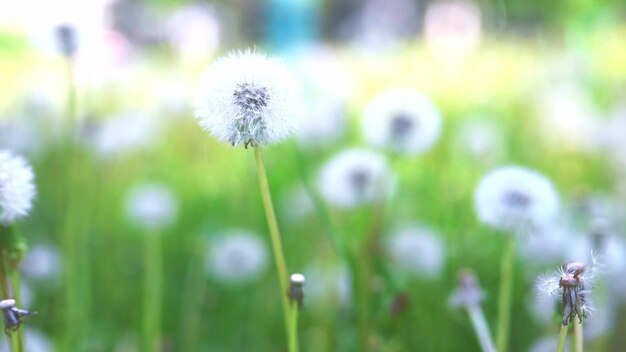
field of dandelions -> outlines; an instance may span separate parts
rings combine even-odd
[[[555,351],[567,339],[566,351],[626,351],[626,279],[626,49],[624,24],[570,32],[568,40],[492,37],[484,33],[481,41],[453,33],[417,39],[377,52],[356,45],[320,44],[298,51],[276,51],[261,42],[227,46],[207,51],[164,47],[148,50],[133,49],[112,31],[100,47],[80,47],[75,27],[59,26],[51,48],[33,47],[24,35],[0,32],[0,275],[5,332],[0,338],[0,351],[535,351]]]

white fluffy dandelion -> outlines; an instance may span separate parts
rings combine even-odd
[[[266,247],[259,237],[251,233],[240,230],[233,230],[213,240],[207,258],[207,267],[214,277],[220,281],[237,283],[251,280],[261,274],[267,265],[267,252]]]
[[[235,52],[209,66],[200,79],[195,104],[195,113],[200,125],[218,139],[233,145],[256,146],[279,142],[288,137],[296,127],[302,110],[301,87],[296,77],[280,60],[252,51]]]
[[[171,225],[176,219],[178,212],[178,203],[176,198],[170,189],[160,184],[152,183],[137,185],[130,192],[126,201],[126,216],[136,225],[149,230],[161,230]]]
[[[31,209],[33,200],[36,194],[34,183],[34,174],[32,169],[26,160],[7,151],[0,151],[0,224],[7,224],[27,215]]]
[[[374,98],[366,107],[363,113],[362,127],[365,138],[372,145],[389,149],[395,152],[405,154],[415,154],[423,152],[432,147],[439,137],[441,130],[441,118],[434,104],[425,96],[417,92],[406,89],[393,89],[384,92]]]
[[[320,194],[330,203],[341,208],[350,208],[381,199],[387,194],[391,177],[384,157],[377,153],[361,149],[349,149],[339,153],[326,163],[319,176]]]
[[[483,177],[474,194],[475,207],[480,221],[501,230],[521,230],[531,227],[537,227],[548,223],[554,218],[559,209],[559,200],[555,189],[550,181],[540,173],[516,166],[508,166],[495,169]]]
[[[387,248],[392,259],[410,273],[432,277],[436,276],[440,273],[444,263],[445,257],[445,250],[444,245],[437,234],[433,230],[419,226],[415,226],[402,229],[390,235],[387,241]]]
[[[61,258],[57,249],[50,245],[36,245],[29,249],[24,258],[21,268],[25,276],[31,279],[54,279],[59,276],[61,264]]]

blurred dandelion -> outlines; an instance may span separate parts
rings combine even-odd
[[[504,141],[501,126],[490,119],[473,119],[463,123],[457,128],[456,135],[456,142],[461,152],[466,154],[473,158],[473,160],[481,163],[484,165],[490,165],[496,162],[502,157]]]
[[[307,289],[307,301],[316,306],[316,310],[330,307],[338,305],[344,307],[349,307],[351,300],[351,284],[350,273],[347,267],[343,265],[337,266],[330,266],[320,262],[316,262],[305,270],[306,276],[310,282],[314,282],[314,285],[310,285]]]
[[[107,159],[124,156],[125,154],[134,152],[138,150],[143,150],[153,146],[157,142],[160,131],[159,123],[153,119],[140,113],[127,112],[117,116],[103,121],[97,124],[95,129],[89,136],[88,142],[101,158]]]
[[[387,240],[386,247],[392,259],[406,271],[416,275],[422,275],[428,277],[437,277],[442,270],[445,260],[445,248],[438,235],[432,230],[424,227],[415,226],[404,228],[391,234]]]
[[[178,203],[174,195],[170,189],[163,185],[155,183],[145,183],[135,186],[130,192],[126,201],[126,214],[129,220],[141,228],[146,230],[155,231],[161,230],[173,224],[176,219],[178,212]]]
[[[34,280],[52,280],[57,279],[61,271],[61,259],[60,254],[54,246],[48,245],[43,245],[39,244],[31,247],[24,257],[21,268],[24,275],[28,278]]]
[[[203,74],[200,79],[195,104],[195,111],[200,125],[218,139],[233,145],[260,146],[282,141],[295,130],[302,108],[301,88],[294,74],[278,59],[268,57],[260,53],[248,50],[244,52],[234,52],[212,64]]]
[[[36,193],[34,182],[34,174],[31,167],[25,159],[8,151],[0,150],[0,225],[7,225],[24,216],[28,215],[32,207],[32,203]]]
[[[267,265],[267,251],[264,244],[259,237],[249,232],[240,230],[233,230],[219,236],[211,242],[211,246],[207,256],[207,268],[217,280],[227,283],[241,283],[250,281],[257,277],[263,272]]]
[[[485,296],[484,292],[480,287],[476,275],[470,270],[462,270],[459,274],[459,284],[457,289],[450,298],[450,302],[452,306],[466,309],[470,317],[476,334],[483,352],[496,352],[488,325],[480,304],[484,300]]]
[[[323,166],[319,176],[319,186],[322,197],[335,206],[346,209],[358,206],[382,199],[386,196],[389,191],[390,175],[385,158],[380,154],[363,149],[347,149],[336,155]]]
[[[222,34],[221,24],[217,15],[213,9],[209,7],[197,5],[190,5],[182,7],[173,13],[168,20],[166,25],[167,29],[166,33],[169,44],[173,47],[183,60],[192,62],[197,59],[206,59],[215,53],[218,49],[220,45]]]
[[[441,119],[437,110],[433,103],[426,97],[417,92],[406,89],[392,89],[383,92],[374,98],[365,108],[363,114],[362,127],[365,138],[371,145],[385,148],[398,153],[411,155],[423,152],[432,147],[439,137],[441,130]]]
[[[544,176],[534,171],[518,166],[505,166],[493,170],[484,176],[477,188],[474,195],[475,207],[480,221],[497,229],[508,231],[523,231],[536,228],[549,223],[556,216],[559,209],[559,199],[552,183]]]

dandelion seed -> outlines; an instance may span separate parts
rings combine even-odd
[[[178,212],[178,206],[176,198],[169,189],[162,185],[153,183],[149,183],[136,186],[131,191],[126,201],[126,214],[129,219],[138,226],[148,230],[161,230],[171,225],[176,219]]]
[[[7,151],[0,151],[0,225],[6,225],[14,221],[27,215],[31,210],[33,200],[36,194],[34,183],[34,174],[31,167],[26,160]]]
[[[380,154],[361,149],[349,149],[339,153],[324,165],[319,177],[319,184],[321,195],[330,203],[341,208],[351,208],[379,200],[385,197],[389,190],[390,175],[385,158]]]
[[[556,215],[559,209],[559,200],[556,192],[551,182],[541,174],[518,166],[508,166],[495,169],[483,177],[478,186],[474,195],[475,207],[480,221],[501,230],[514,230],[519,231],[537,228],[550,222]]]
[[[441,119],[436,108],[429,99],[417,92],[401,89],[396,89],[383,92],[372,100],[366,107],[363,114],[362,126],[364,135],[367,141],[374,146],[386,148],[395,152],[409,155],[421,153],[432,147],[439,137],[441,128]]]
[[[414,274],[423,275],[429,277],[435,277],[440,273],[444,263],[445,257],[445,248],[438,235],[433,231],[427,228],[421,227],[408,227],[391,234],[386,243],[386,246],[392,259],[404,269]]]
[[[195,112],[201,126],[219,140],[229,143],[233,145],[256,146],[280,142],[289,136],[294,130],[300,117],[302,101],[300,85],[295,76],[281,61],[252,51],[233,53],[211,65],[201,76],[195,104]]]
[[[245,231],[239,230],[234,230],[224,234],[212,241],[210,250],[207,257],[207,267],[216,279],[228,283],[240,283],[252,280],[263,272],[267,264],[267,251],[265,245],[257,236]]]

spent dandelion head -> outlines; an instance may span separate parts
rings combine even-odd
[[[339,153],[324,165],[319,176],[320,194],[330,203],[341,208],[350,208],[382,199],[388,192],[391,179],[386,160],[383,156],[377,153],[361,149],[348,149]]]
[[[459,272],[458,279],[458,286],[450,299],[450,304],[454,307],[461,307],[478,306],[485,298],[485,294],[479,284],[478,279],[473,271],[469,269],[463,269]]]
[[[576,319],[581,323],[589,314],[593,310],[591,300],[591,292],[593,284],[593,271],[581,262],[570,262],[562,265],[554,274],[539,277],[537,281],[538,292],[542,295],[544,300],[561,300],[562,325],[567,325]]]
[[[218,237],[213,240],[207,256],[207,268],[217,280],[228,283],[239,283],[249,281],[262,273],[267,264],[267,251],[265,246],[258,236],[248,232],[240,230],[233,230]]]
[[[300,117],[302,104],[301,87],[296,77],[280,60],[268,57],[260,53],[248,50],[244,52],[234,52],[212,64],[201,76],[195,102],[195,113],[200,125],[218,139],[234,146],[242,145],[247,146],[265,145],[282,141],[293,132]]]
[[[304,275],[299,273],[295,273],[290,276],[290,285],[288,294],[290,301],[297,303],[299,309],[303,309],[304,292],[303,287],[306,280]]]
[[[362,127],[365,138],[372,145],[385,148],[401,154],[417,154],[425,151],[432,147],[439,137],[441,129],[441,119],[435,106],[428,98],[417,92],[406,89],[393,89],[384,92],[374,98],[366,107],[363,113]]]
[[[26,160],[19,156],[7,151],[0,150],[0,223],[5,225],[27,215],[30,211],[32,207],[32,203],[36,193],[34,182],[34,174],[32,169]]]
[[[480,182],[475,192],[474,199],[476,212],[480,221],[497,229],[508,231],[514,230],[519,231],[531,228],[535,228],[548,223],[555,217],[559,209],[559,199],[552,183],[544,176],[534,171],[519,166],[506,166],[494,169],[485,175]]]

